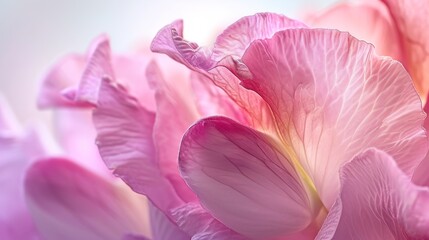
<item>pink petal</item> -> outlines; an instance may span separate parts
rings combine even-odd
[[[214,117],[200,121],[187,132],[183,139],[179,156],[179,163],[182,176],[199,198],[203,206],[207,208],[214,217],[231,229],[245,236],[255,238],[265,238],[288,235],[306,228],[311,222],[320,209],[320,201],[314,193],[310,186],[302,183],[300,176],[292,164],[283,154],[282,150],[278,148],[275,140],[270,137],[222,117]]]
[[[411,75],[418,91],[421,97],[425,102],[429,89],[429,33],[427,29],[429,26],[429,1],[413,0],[382,0],[386,5],[389,10],[392,17],[400,34],[404,51],[406,52],[404,64]]]
[[[59,109],[54,112],[54,128],[58,141],[66,153],[69,158],[73,159],[75,163],[79,163],[80,165],[93,172],[107,177],[112,175],[101,158],[97,147],[95,143],[96,133],[92,118],[92,112],[88,109]]]
[[[55,65],[53,65],[46,75],[42,78],[42,85],[39,93],[38,100],[38,105],[40,108],[59,107],[57,106],[66,107],[73,107],[77,104],[64,97],[61,93],[64,89],[75,86],[78,82],[85,67],[86,59],[85,55],[79,54],[71,54],[59,60]]]
[[[427,152],[427,140],[422,125],[424,116],[422,112],[420,100],[412,84],[409,76],[401,64],[390,59],[376,56],[371,45],[356,39],[346,33],[333,30],[313,29],[290,29],[278,33],[271,39],[254,41],[243,57],[243,61],[252,73],[253,79],[242,79],[243,86],[259,93],[270,106],[273,111],[282,145],[288,150],[294,161],[299,161],[312,180],[325,206],[330,208],[339,189],[338,168],[346,161],[350,159],[356,154],[369,147],[376,147],[392,155],[402,170],[409,176]]]
[[[374,149],[370,149],[359,155],[341,169],[341,189],[340,196],[332,207],[328,216],[316,239],[422,239],[429,239],[429,189],[416,186],[411,183],[409,178],[399,169],[393,158],[384,152]]]
[[[190,236],[181,230],[172,220],[170,216],[165,215],[165,213],[156,207],[152,204],[149,204],[150,215],[152,236],[154,240],[160,239],[158,240],[166,239],[185,240],[189,240]]]
[[[227,68],[241,64],[227,54],[233,54],[233,56],[240,56],[251,42],[257,39],[263,39],[271,36],[276,32],[283,29],[301,27],[305,27],[305,25],[281,15],[269,13],[264,13],[242,18],[225,30],[216,40],[215,47],[211,50],[199,47],[196,43],[189,42],[183,38],[183,25],[182,21],[176,21],[160,30],[153,41],[151,47],[152,51],[166,54],[172,58],[188,67],[205,75],[212,80],[214,84],[221,88],[243,109],[242,111],[247,119],[252,119],[251,125],[256,128],[271,132],[276,132],[272,127],[272,115],[270,110],[266,103],[255,93],[244,89],[240,86],[240,82]]]
[[[191,76],[191,82],[193,91],[195,95],[195,99],[194,100],[201,115],[205,117],[218,115],[225,116],[232,119],[245,125],[251,125],[251,119],[248,119],[248,115],[244,113],[240,107],[220,88],[212,83],[210,79],[202,74],[197,73],[193,72]]]
[[[49,134],[44,128],[31,129],[24,131],[15,120],[15,117],[8,107],[4,100],[0,98],[0,195],[0,239],[9,240],[19,240],[36,239],[38,234],[28,212],[24,197],[24,191],[23,187],[24,179],[24,175],[29,165],[41,157],[59,153],[58,147],[53,144]]]
[[[127,234],[120,239],[122,240],[150,240],[150,239],[144,236],[142,236],[131,234]]]
[[[56,63],[46,75],[42,81],[42,87],[39,96],[39,106],[44,108],[49,107],[88,107],[88,103],[95,99],[97,94],[97,90],[85,85],[93,83],[97,86],[97,79],[104,77],[109,77],[129,88],[133,95],[138,96],[143,105],[150,110],[155,110],[155,104],[154,93],[150,89],[148,84],[145,80],[145,67],[150,60],[145,56],[139,55],[125,55],[111,54],[109,39],[106,35],[102,35],[93,40],[90,46],[86,56],[82,54],[76,54],[68,56]],[[81,92],[86,89],[92,89],[94,92]]]
[[[174,210],[173,211],[173,215],[176,219],[176,221],[180,227],[182,229],[192,236],[192,239],[204,240],[217,239],[244,240],[246,238],[226,227],[212,216],[197,203],[190,203]]]
[[[34,221],[43,239],[120,239],[125,233],[145,234],[149,233],[148,217],[145,199],[126,188],[122,188],[118,185],[114,185],[71,162],[61,159],[51,159],[35,163],[29,170],[26,177],[25,184],[27,202]]]
[[[258,13],[252,16],[242,18],[227,28],[217,38],[213,50],[213,54],[212,58],[218,61],[229,55],[236,57],[242,57],[247,48],[253,41],[272,37],[276,32],[287,29],[303,28],[307,28],[306,25],[296,20],[291,19],[285,16],[273,13]]]
[[[390,15],[385,5],[378,1],[363,1],[361,2],[341,2],[330,8],[316,15],[313,15],[308,21],[312,27],[319,28],[330,28],[348,32],[355,37],[368,42],[374,44],[376,53],[380,55],[390,56],[397,60],[402,61],[404,57],[401,46],[401,42],[395,24]]]
[[[196,200],[195,194],[188,187],[178,173],[178,155],[180,143],[183,135],[186,131],[199,117],[198,111],[192,97],[193,93],[190,87],[189,78],[189,71],[178,71],[177,67],[184,67],[178,64],[169,67],[163,66],[171,72],[175,72],[174,76],[165,79],[155,60],[149,64],[147,71],[147,78],[150,83],[156,92],[156,101],[157,109],[155,122],[153,128],[153,139],[156,151],[156,159],[162,171],[173,184],[180,197],[186,202]],[[179,85],[180,88],[174,87]]]
[[[153,134],[153,126],[155,119],[155,115],[139,105],[136,99],[128,95],[124,88],[104,78],[98,88],[100,94],[96,104],[93,117],[97,132],[97,143],[101,157],[109,168],[114,170],[114,174],[120,177],[135,191],[139,193],[144,194],[159,208],[165,212],[182,204],[182,200],[178,197],[172,184],[163,175],[157,161],[155,149],[152,138]]]
[[[16,135],[20,134],[23,130],[16,118],[16,117],[12,111],[5,98],[1,95],[0,96],[0,134],[1,136],[12,135]]]

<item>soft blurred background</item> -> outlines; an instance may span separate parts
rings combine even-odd
[[[184,19],[185,28],[184,33],[186,39],[196,42],[201,45],[210,44],[222,29],[242,16],[249,15],[259,12],[272,12],[281,13],[294,18],[300,18],[307,12],[316,11],[331,4],[337,0],[281,0],[273,1],[239,0],[234,1],[226,0],[209,1],[193,0],[180,1],[168,0],[157,1],[137,0],[120,1],[116,0],[85,0],[64,1],[48,0],[24,1],[0,0],[0,92],[8,101],[23,124],[31,124],[35,122],[50,122],[52,111],[41,111],[37,110],[35,101],[41,77],[54,62],[65,54],[73,52],[85,52],[88,45],[92,39],[101,33],[107,33],[110,37],[113,51],[130,51],[138,46],[148,45],[159,29],[173,21],[180,18]]]

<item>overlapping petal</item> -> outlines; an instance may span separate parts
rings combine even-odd
[[[376,56],[371,45],[358,40],[346,33],[334,30],[312,29],[292,29],[279,32],[271,39],[254,41],[243,56],[243,62],[249,69],[253,78],[242,78],[243,86],[258,93],[271,107],[278,129],[278,134],[291,159],[300,163],[314,183],[318,193],[327,208],[331,206],[339,189],[338,170],[341,164],[350,159],[356,154],[369,147],[376,147],[392,155],[402,170],[410,176],[427,151],[427,140],[422,125],[424,116],[419,98],[412,84],[410,77],[401,64],[391,59]]]
[[[429,15],[429,1],[411,0],[412,1],[401,0],[382,0],[388,8],[391,15],[394,20],[396,27],[400,34],[402,46],[405,56],[404,64],[411,75],[416,86],[416,88],[424,102],[429,92],[429,33],[427,29],[429,26],[429,20],[427,16]]]
[[[192,236],[192,240],[207,240],[220,239],[241,240],[245,240],[245,237],[237,233],[226,227],[221,223],[217,220],[213,218],[213,216],[204,209],[202,207],[199,203],[188,203],[188,204],[173,210],[172,213],[181,229],[182,229]]]
[[[280,30],[292,28],[305,28],[304,24],[281,15],[270,13],[261,13],[255,15],[242,18],[227,28],[216,40],[213,49],[200,47],[195,43],[187,41],[183,37],[183,25],[182,21],[176,21],[160,30],[152,43],[151,48],[152,51],[166,54],[175,60],[183,64],[192,69],[205,75],[214,82],[214,84],[223,89],[228,96],[238,104],[243,110],[244,118],[247,119],[244,123],[249,123],[256,128],[268,131],[273,131],[271,123],[272,114],[266,103],[258,96],[254,92],[245,90],[240,86],[240,82],[227,68],[239,71],[241,64],[235,58],[241,56],[249,44],[255,40],[271,37],[274,33]]]
[[[150,237],[147,206],[145,198],[113,184],[67,160],[54,158],[40,161],[32,165],[26,176],[25,185],[27,203],[37,228],[43,239],[119,239],[126,233],[142,234]]]
[[[314,15],[310,16],[307,21],[311,27],[318,28],[330,28],[348,32],[355,37],[368,42],[374,44],[376,53],[379,55],[390,56],[397,60],[404,61],[403,50],[400,42],[400,38],[394,21],[385,5],[379,1],[362,1],[360,2],[341,2],[326,10]]]
[[[25,130],[19,125],[4,99],[0,97],[0,184],[1,188],[0,201],[0,207],[2,210],[0,214],[0,238],[7,240],[15,240],[38,239],[38,235],[34,225],[28,212],[24,197],[24,190],[23,185],[25,172],[30,165],[39,158],[52,154],[60,154],[58,147],[52,141],[44,128],[34,128]]]
[[[420,239],[429,239],[428,227],[429,223],[429,188],[418,187],[411,183],[410,178],[403,173],[398,167],[393,158],[384,152],[376,149],[370,149],[357,156],[341,169],[341,190],[340,195],[333,206],[317,238],[318,239]]]
[[[264,134],[243,126],[227,118],[219,117],[215,117],[202,120],[192,127],[183,138],[179,158],[180,169],[183,177],[199,198],[201,202],[210,212],[217,219],[228,227],[250,238],[259,239],[289,235],[304,229],[311,223],[320,210],[321,204],[311,185],[307,184],[291,161],[284,155],[284,151],[274,139]]]

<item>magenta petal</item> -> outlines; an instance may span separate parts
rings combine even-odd
[[[126,233],[147,234],[149,230],[147,210],[144,198],[137,195],[128,189],[119,188],[119,185],[114,185],[71,162],[61,159],[53,159],[36,162],[27,173],[25,184],[27,202],[34,221],[43,239],[118,239]]]
[[[412,84],[411,78],[400,63],[391,59],[376,56],[372,45],[354,38],[347,33],[334,30],[314,29],[290,29],[278,33],[271,39],[255,41],[248,49],[242,59],[254,77],[250,79],[242,79],[245,87],[258,93],[271,107],[280,138],[284,146],[291,148],[297,159],[312,179],[324,204],[328,208],[332,205],[339,188],[338,170],[341,165],[363,150],[375,146],[393,156],[400,168],[410,176],[427,151],[427,140],[422,125],[424,116],[419,98]]]
[[[387,153],[374,149],[370,149],[359,155],[343,167],[340,172],[341,184],[340,196],[332,207],[324,224],[316,239],[423,239],[429,239],[429,189],[413,185],[410,180],[398,167],[393,159]]]
[[[226,227],[221,223],[217,220],[197,203],[189,203],[185,205],[176,209],[174,209],[172,213],[181,229],[182,229],[192,236],[192,239],[206,240],[215,239],[245,240],[246,238]]]
[[[146,238],[148,237],[132,234],[128,234],[124,235],[121,239],[122,240],[150,240],[150,238]]]
[[[251,238],[264,238],[288,235],[306,228],[310,224],[320,208],[320,202],[310,187],[301,182],[301,178],[289,159],[285,157],[275,141],[269,136],[243,126],[229,119],[221,117],[214,117],[202,120],[189,129],[183,139],[179,157],[179,163],[182,176],[199,198],[203,206],[207,208],[213,216],[228,227],[239,233]]]

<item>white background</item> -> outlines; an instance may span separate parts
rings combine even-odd
[[[101,33],[107,33],[110,37],[113,51],[127,51],[138,45],[149,44],[151,40],[159,29],[174,20],[181,18],[185,21],[184,35],[188,39],[203,45],[211,43],[211,39],[225,27],[239,18],[246,15],[251,15],[258,12],[272,12],[281,13],[294,18],[300,18],[307,12],[315,11],[328,6],[336,0],[325,0],[321,1],[311,0],[246,1],[242,0],[238,1],[226,0],[206,1],[196,0],[178,1],[166,0],[162,1],[112,0],[70,0],[66,1],[50,0],[26,1],[0,0],[0,94],[6,97],[19,119],[26,124],[39,121],[50,122],[50,113],[37,110],[35,102],[41,77],[51,64],[66,53],[75,52],[84,52],[92,39]]]

